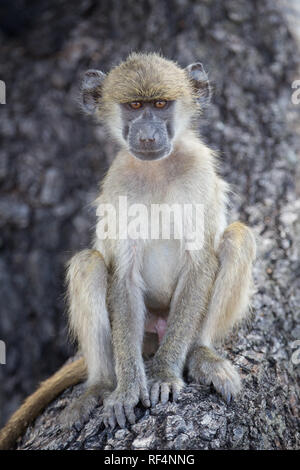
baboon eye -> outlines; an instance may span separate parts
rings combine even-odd
[[[162,108],[166,106],[167,102],[166,100],[159,100],[154,103],[154,104],[156,108]]]
[[[138,109],[142,107],[142,103],[137,101],[136,101],[129,103],[129,104],[131,108],[136,110],[137,109]]]

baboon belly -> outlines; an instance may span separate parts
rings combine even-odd
[[[169,306],[176,284],[181,264],[180,246],[178,240],[158,240],[153,242],[145,249],[144,260],[142,271],[142,275],[146,288],[146,292],[145,292],[150,308],[158,309],[161,308],[166,308]]]

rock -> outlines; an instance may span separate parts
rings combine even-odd
[[[153,444],[153,440],[152,436],[150,436],[146,438],[136,438],[132,443],[132,449],[137,450],[147,450],[152,448],[151,445]]]

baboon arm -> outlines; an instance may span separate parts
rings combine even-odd
[[[15,443],[18,437],[22,435],[27,427],[40,413],[49,403],[67,388],[80,382],[86,379],[87,371],[83,357],[71,363],[65,365],[61,368],[49,378],[40,384],[39,388],[34,393],[28,397],[18,410],[13,414],[5,426],[0,432],[0,450],[6,450],[11,448]]]

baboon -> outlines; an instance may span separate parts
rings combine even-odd
[[[155,53],[134,53],[107,74],[97,70],[87,70],[82,83],[82,102],[85,110],[98,117],[121,146],[104,180],[96,204],[98,216],[104,205],[109,204],[116,208],[120,197],[126,197],[128,205],[141,204],[150,210],[153,205],[200,205],[203,209],[203,240],[197,249],[189,250],[186,235],[194,224],[194,217],[183,220],[183,236],[179,239],[119,237],[102,237],[96,232],[92,247],[75,255],[69,263],[67,276],[70,330],[78,342],[83,358],[68,365],[47,381],[13,416],[0,435],[0,447],[8,446],[45,405],[66,387],[86,378],[86,391],[63,412],[61,418],[63,425],[86,419],[94,406],[103,400],[103,420],[108,427],[124,426],[135,421],[134,407],[140,402],[146,407],[177,399],[184,384],[183,375],[185,370],[190,380],[213,385],[215,389],[228,402],[240,392],[241,385],[238,373],[229,361],[219,356],[214,348],[246,314],[252,289],[252,266],[256,251],[254,236],[248,227],[238,221],[227,226],[227,208],[228,186],[216,172],[216,155],[197,135],[196,119],[209,101],[210,87],[207,75],[199,61],[184,68]],[[124,214],[119,214],[119,224],[124,224]],[[173,229],[178,221],[172,220]],[[158,218],[150,222],[158,224]]]

